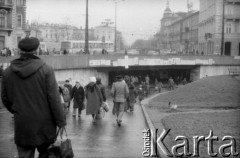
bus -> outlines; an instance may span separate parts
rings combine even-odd
[[[101,54],[101,53],[103,49],[108,52],[113,52],[114,50],[114,43],[110,41],[105,41],[104,43],[101,41],[89,41],[89,53],[92,54]],[[83,52],[84,52],[85,42],[84,40],[80,41],[76,41],[70,40],[72,41],[62,41],[61,44],[61,51],[63,52],[65,50],[70,54],[77,54]]]

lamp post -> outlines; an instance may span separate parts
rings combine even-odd
[[[221,55],[224,55],[224,30],[225,26],[224,28],[225,22],[225,0],[223,0],[223,5],[222,18],[222,31],[221,35],[222,33],[221,44]]]
[[[88,29],[88,0],[86,0],[86,17],[85,32],[85,45],[84,50],[85,54],[89,54],[89,44]]]
[[[117,50],[117,3],[121,1],[126,1],[124,0],[113,0],[115,3],[115,32],[114,45],[114,52],[118,51]]]

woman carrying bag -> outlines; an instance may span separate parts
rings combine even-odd
[[[102,101],[103,103],[103,98],[101,93],[99,89],[96,84],[96,78],[94,77],[90,77],[90,81],[89,83],[86,87],[86,95],[87,103],[86,110],[86,114],[89,115],[91,114],[93,119],[93,124],[96,124],[96,117],[101,107]]]

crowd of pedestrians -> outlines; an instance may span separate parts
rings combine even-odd
[[[5,57],[14,56],[16,53],[17,55],[18,50],[17,52],[17,49],[12,49],[5,47],[0,51],[0,55],[1,57]]]
[[[17,147],[18,154],[20,158],[34,158],[36,148],[39,153],[39,158],[48,158],[48,147],[55,142],[57,136],[56,132],[57,128],[63,128],[66,124],[66,116],[69,112],[71,102],[73,102],[73,118],[81,117],[82,110],[86,109],[86,114],[91,115],[93,125],[96,125],[96,120],[101,114],[102,109],[107,109],[102,106],[107,105],[106,101],[107,99],[105,89],[101,82],[101,78],[90,77],[89,82],[86,86],[82,86],[80,82],[76,81],[74,86],[71,86],[70,79],[66,80],[64,84],[57,83],[53,69],[49,66],[40,58],[35,54],[40,44],[39,39],[26,37],[19,42],[18,46],[21,52],[19,58],[12,61],[10,66],[3,71],[1,66],[2,81],[1,98],[3,103],[9,112],[13,114],[15,130],[15,143]],[[122,125],[124,112],[133,112],[135,104],[138,98],[140,104],[143,99],[150,94],[150,78],[147,74],[144,79],[140,76],[125,76],[117,75],[116,79],[111,88],[111,93],[113,100],[112,114],[116,115],[116,122],[118,126]],[[161,92],[163,85],[155,79],[155,84],[157,91]],[[174,80],[169,77],[169,88],[170,90],[174,89]],[[184,83],[186,83],[186,79],[184,79]]]

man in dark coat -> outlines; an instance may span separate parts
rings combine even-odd
[[[48,158],[48,148],[54,141],[56,137],[56,127],[62,127],[66,125],[63,109],[61,105],[60,96],[58,92],[58,88],[53,69],[36,56],[34,54],[39,46],[38,38],[28,37],[23,39],[19,42],[18,46],[21,51],[21,55],[20,58],[16,59],[11,62],[11,66],[6,69],[3,73],[1,96],[3,104],[6,106],[7,110],[11,112],[14,116],[15,136],[15,142],[18,150],[19,158],[34,158],[34,154],[36,147],[39,153],[39,158]]]
[[[73,88],[71,97],[73,100],[73,117],[80,117],[82,109],[83,111],[85,107],[84,106],[84,101],[85,95],[84,90],[80,83],[77,81],[76,80],[76,84]],[[77,112],[76,110],[78,110],[78,113],[79,116],[76,116],[76,112]]]

